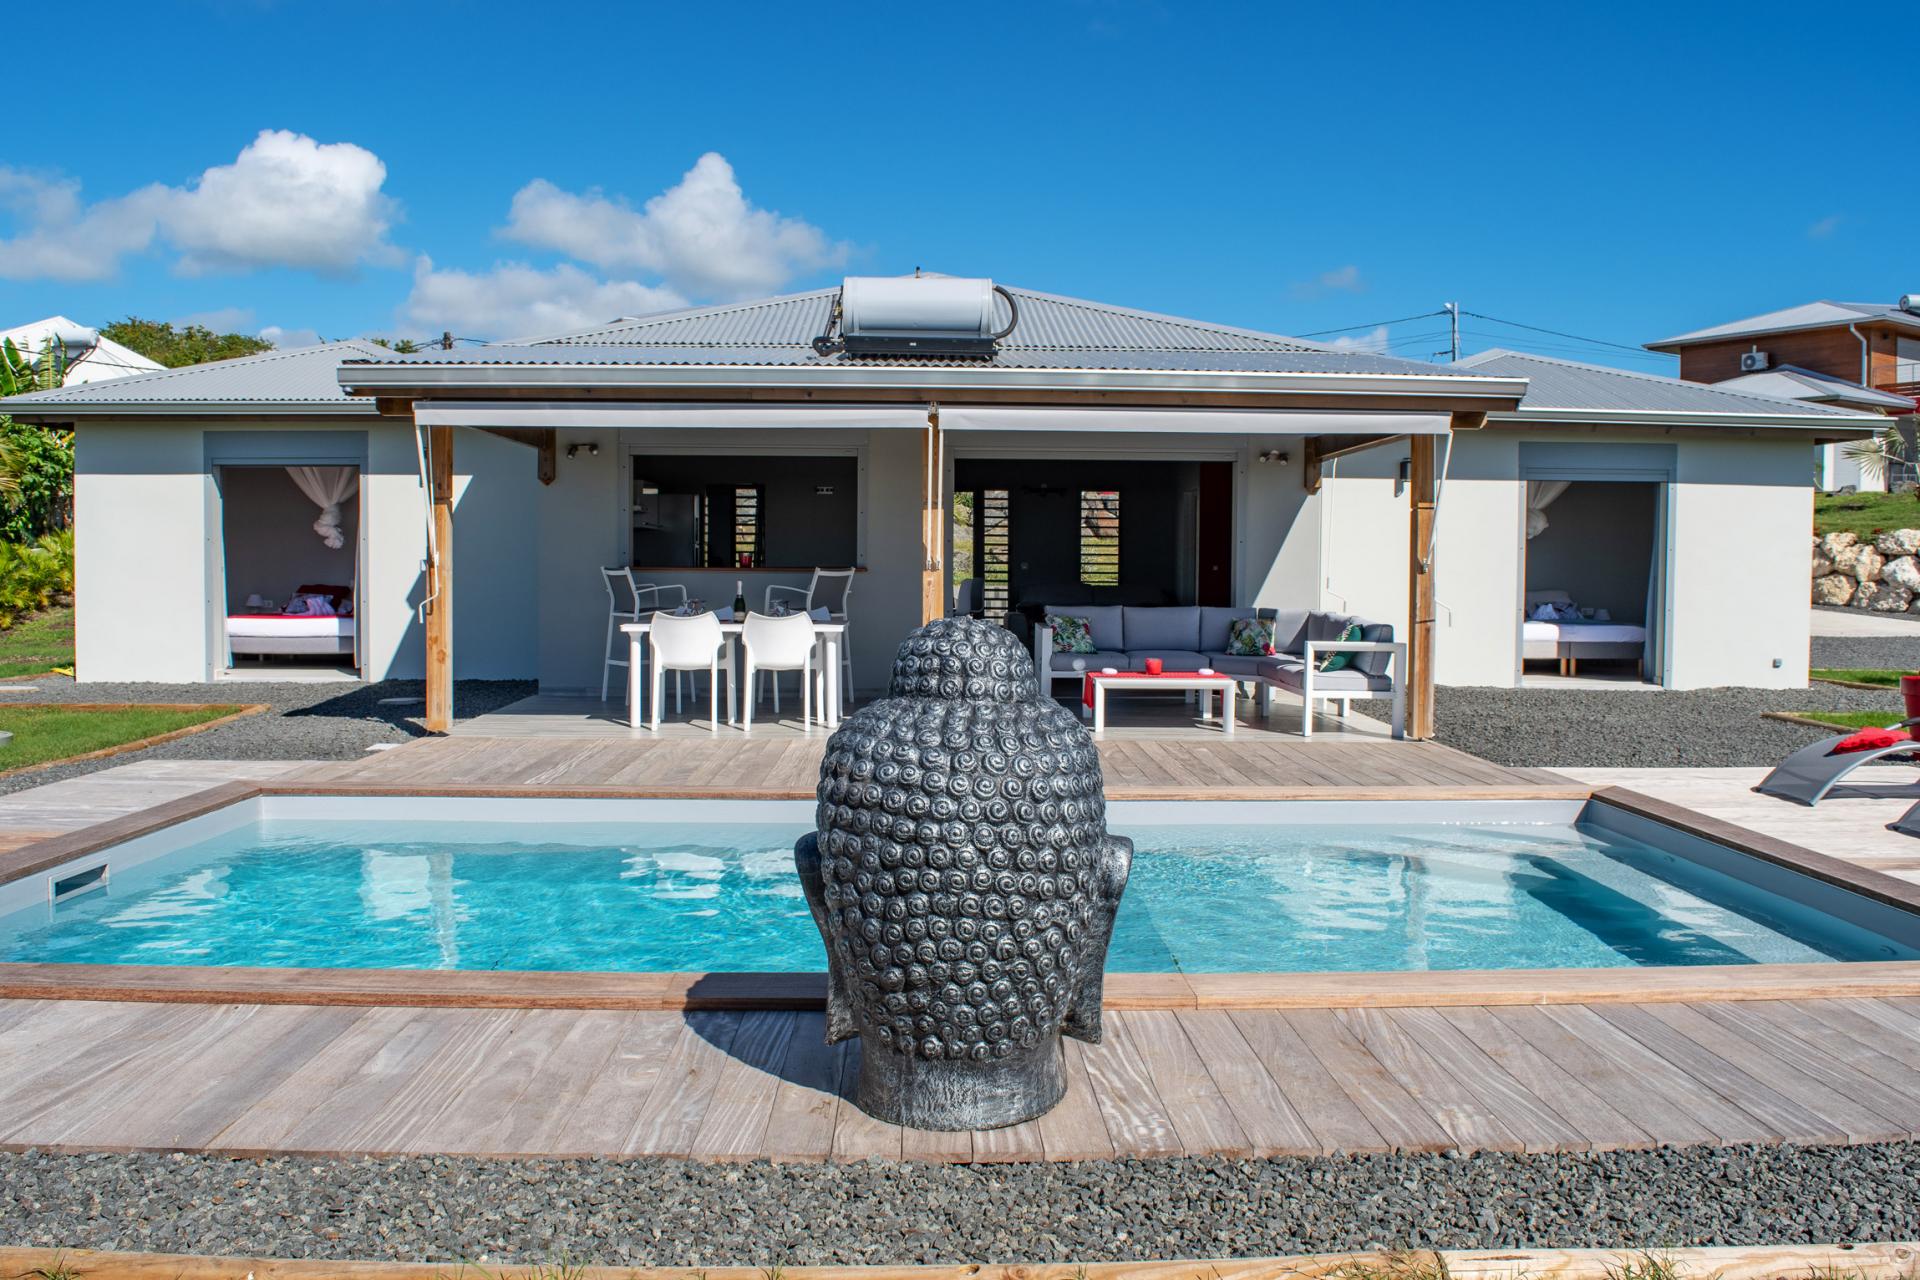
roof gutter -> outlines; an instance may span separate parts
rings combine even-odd
[[[1909,320],[1895,315],[1863,316],[1851,323],[1835,319],[1817,322],[1702,336],[1682,336],[1643,344],[1646,350],[1671,354],[1673,348],[1733,341],[1750,341],[1780,334],[1806,332],[1844,327],[1851,329],[1854,324],[1886,324],[1896,328],[1907,328],[1920,333],[1920,319]]]
[[[378,417],[373,401],[355,400],[316,402],[205,402],[199,401],[109,402],[84,401],[15,403],[0,398],[0,413],[25,422],[66,422],[81,418],[169,417],[259,417],[269,415],[309,417]]]
[[[1579,425],[1625,425],[1723,427],[1754,427],[1797,430],[1854,429],[1870,434],[1885,427],[1888,416],[1875,413],[1853,413],[1811,416],[1706,411],[1680,412],[1660,410],[1591,410],[1540,408],[1524,408],[1514,411],[1490,412],[1489,421],[1538,425],[1558,422]]]
[[[467,365],[346,365],[340,367],[339,382],[351,394],[574,388],[713,390],[729,387],[788,390],[805,393],[820,389],[896,390],[915,393],[1000,390],[1303,393],[1340,393],[1413,397],[1448,396],[1474,400],[1518,401],[1526,391],[1526,379],[1438,374],[1431,375],[1178,371],[976,369],[749,366]]]

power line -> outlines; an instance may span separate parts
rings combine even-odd
[[[1292,335],[1297,337],[1308,338],[1333,335],[1380,328],[1444,314],[1444,311],[1432,311],[1392,320],[1366,323],[1342,328]]]
[[[1515,328],[1536,332],[1589,344],[1613,348],[1645,355],[1645,348],[1541,327],[1508,320],[1462,309],[1460,314]]]

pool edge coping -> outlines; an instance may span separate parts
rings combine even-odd
[[[824,1007],[825,974],[817,972],[713,973],[610,973],[75,965],[0,962],[0,999],[428,1007],[672,1010],[816,1010]],[[1716,966],[1307,973],[1108,973],[1104,1005],[1119,1010],[1363,1008],[1920,996],[1920,960]],[[267,780],[229,783],[0,854],[0,885],[245,801],[271,796],[429,796],[522,798],[721,799],[682,788],[576,787],[471,784],[413,787]],[[1920,886],[1625,788],[1577,784],[1566,787],[1448,789],[1453,799],[1577,798],[1612,806],[1895,908],[1920,914]],[[1348,788],[1317,788],[1308,796],[1264,790],[1265,795],[1231,798],[1353,800]],[[1395,798],[1438,800],[1430,788],[1406,788]],[[1110,788],[1111,800],[1163,799]],[[768,791],[757,799],[812,798]]]

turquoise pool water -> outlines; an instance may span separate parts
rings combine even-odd
[[[825,958],[792,867],[791,844],[806,827],[792,823],[546,823],[264,819],[112,875],[109,887],[55,907],[41,904],[0,917],[0,961],[492,970],[655,971],[821,970]],[[1606,830],[1579,825],[1510,824],[1126,826],[1137,850],[1108,965],[1110,971],[1344,971],[1591,967],[1912,958],[1916,954],[1881,937]]]

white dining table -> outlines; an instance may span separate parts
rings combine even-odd
[[[847,623],[815,621],[812,628],[822,644],[815,665],[820,723],[831,730],[840,723],[840,673],[839,648]],[[651,628],[651,617],[624,624],[620,628],[627,636],[629,647],[629,685],[628,696],[629,726],[637,728],[645,723],[644,700],[647,684],[645,664],[650,648],[648,634]],[[745,624],[738,621],[722,621],[720,626],[725,642],[735,649],[733,669],[737,677],[744,672],[736,641]],[[738,723],[736,678],[727,681],[727,724]]]

